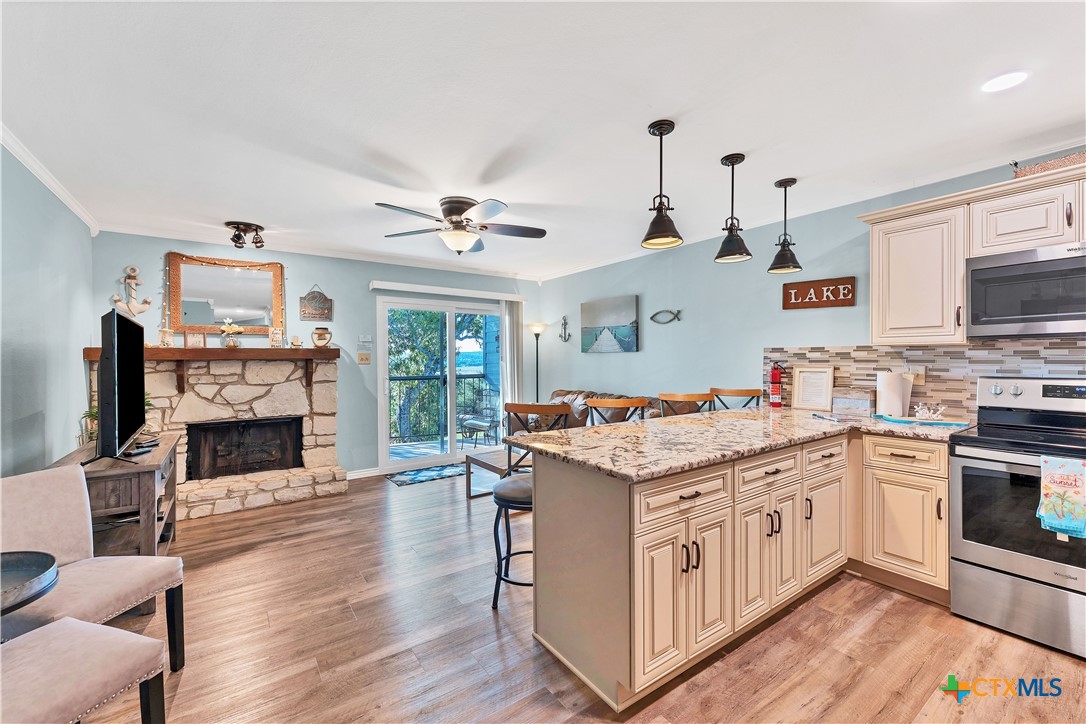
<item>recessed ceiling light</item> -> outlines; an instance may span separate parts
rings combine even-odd
[[[1004,74],[996,77],[990,80],[981,86],[981,90],[986,93],[999,92],[1017,86],[1027,79],[1028,73],[1019,71]]]

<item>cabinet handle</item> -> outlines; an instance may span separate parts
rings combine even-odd
[[[776,527],[774,531],[775,534],[781,532],[781,514],[779,510],[774,510],[773,513],[776,519]]]
[[[689,495],[684,495],[680,494],[679,497],[680,500],[692,500],[697,498],[702,495],[702,491],[696,490],[695,492]]]
[[[805,498],[805,503],[807,508],[805,518],[807,520],[811,520],[813,516],[813,501],[809,497]]]
[[[773,516],[769,513],[767,513],[766,516],[768,520],[768,524],[769,532],[765,535],[768,537],[772,537],[774,533],[774,527]]]
[[[827,459],[828,459],[836,457],[836,453],[832,452],[828,452],[830,453],[823,453],[820,458]]]
[[[937,499],[936,512],[938,521],[943,519],[942,510],[942,499],[941,497]]]
[[[690,569],[690,549],[686,544],[682,544],[683,557],[684,561],[683,566],[680,571],[683,573],[687,573]]]
[[[696,557],[692,567],[693,570],[696,570],[700,568],[701,557],[700,546],[697,541],[693,541],[692,545],[694,549]]]
[[[782,472],[783,471],[779,468],[775,468],[772,470],[766,470],[764,473],[765,476],[769,476],[776,475]]]
[[[1066,203],[1065,213],[1066,223],[1068,227],[1073,226],[1073,207],[1071,201]]]
[[[962,306],[960,305],[956,307],[955,316],[955,323],[957,327],[962,327]]]
[[[914,454],[906,454],[894,452],[890,452],[889,455],[892,457],[915,460],[918,457]]]

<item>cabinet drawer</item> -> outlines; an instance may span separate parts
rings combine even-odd
[[[886,469],[911,472],[943,478],[948,477],[948,449],[945,443],[872,435],[864,435],[864,465],[874,466]]]
[[[139,488],[139,475],[129,477],[88,481],[88,490],[91,512],[95,515],[103,515],[134,510],[139,508],[140,501]]]
[[[802,447],[803,455],[803,477],[820,474],[824,472],[838,469],[847,465],[847,436],[841,436],[832,439],[806,444]]]
[[[735,474],[737,483],[736,498],[745,497],[766,492],[778,486],[797,480],[801,477],[801,445],[775,451],[761,455],[736,463],[736,470]]]
[[[692,513],[691,512],[731,500],[732,466],[715,469],[711,474],[704,474],[678,481],[652,483],[636,487],[634,497],[634,532]]]

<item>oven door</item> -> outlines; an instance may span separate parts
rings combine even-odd
[[[1082,245],[1069,247],[1062,245],[1031,250],[967,259],[967,306],[968,312],[967,333],[968,337],[1063,336],[1086,335],[1086,249]]]
[[[1043,529],[1036,515],[1040,493],[1040,456],[1014,453],[955,445],[951,461],[951,558],[975,564],[1086,594],[1086,539],[1070,537],[1068,541],[1059,540],[1056,533]]]

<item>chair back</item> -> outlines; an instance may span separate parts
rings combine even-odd
[[[709,390],[714,396],[716,401],[724,409],[731,409],[723,398],[746,398],[740,407],[748,407],[752,405],[759,407],[761,402],[763,391],[759,388],[720,388],[714,387]]]
[[[532,415],[538,417],[541,422],[551,418],[542,431],[549,431],[559,429],[567,429],[572,409],[568,403],[549,404],[531,403],[506,403],[504,407],[506,415],[506,428],[507,434],[512,435],[520,431],[532,432],[530,425]],[[507,443],[507,468],[505,474],[501,477],[506,477],[515,472],[531,452],[525,450],[514,463],[512,458],[513,452],[512,446]]]
[[[93,557],[93,547],[91,513],[88,491],[83,469],[80,465],[71,465],[0,479],[0,551],[43,551],[55,556],[58,566]]]
[[[586,399],[585,403],[589,411],[589,425],[603,425],[618,422],[627,422],[636,418],[645,419],[645,410],[649,403],[648,398],[592,398]],[[607,415],[605,410],[624,410],[619,420]]]
[[[690,414],[695,412],[714,411],[714,395],[710,393],[692,393],[688,394],[672,393],[659,393],[661,415],[664,417],[673,415]],[[678,409],[674,403],[681,403],[679,402],[696,403],[697,407],[689,412],[684,412]]]

